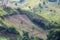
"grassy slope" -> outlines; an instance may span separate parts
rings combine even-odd
[[[4,7],[6,8],[0,9],[0,16],[12,14],[15,12],[15,13],[19,13],[16,11],[16,9],[8,7]]]
[[[36,14],[45,18],[45,19],[50,21],[51,23],[53,21],[59,23],[60,22],[60,18],[59,17],[60,13],[59,12],[53,13],[50,12],[45,10],[46,9],[42,10],[42,13],[41,13],[38,11],[37,10]],[[41,0],[27,0],[22,3],[22,4],[26,5],[28,8],[30,5],[30,9],[34,9],[33,8],[38,6],[40,1]],[[50,8],[47,9],[51,9],[54,10],[59,11],[59,10],[58,6],[54,7],[52,7],[50,3],[45,4]],[[24,6],[25,9],[23,10],[29,10],[25,7]],[[22,7],[21,9],[23,9]],[[34,14],[35,14],[35,13],[34,12]]]
[[[16,9],[10,8],[8,9],[10,10],[4,9],[3,8],[0,16],[9,15],[15,13],[13,12],[18,13],[19,13]],[[15,27],[14,26],[7,23],[2,19],[0,17],[0,26],[6,27],[5,26],[9,28],[13,27],[11,28]],[[22,32],[19,28],[18,30],[16,26],[16,31],[17,29],[22,37],[23,35],[23,30]],[[3,12],[4,10],[4,14]],[[26,13],[27,13],[27,12],[26,11]],[[6,14],[5,15],[5,13],[6,13]],[[29,14],[30,14],[30,13],[29,12]]]
[[[39,15],[45,18],[50,21],[54,21],[55,22],[60,23],[60,18],[58,13],[57,12],[55,16],[54,13],[47,12],[45,11],[44,13],[44,11],[41,13],[36,13]]]
[[[40,10],[36,12],[36,14],[43,17],[50,22],[54,21],[55,22],[59,24],[60,24],[60,15],[59,17],[60,13],[59,11],[60,11],[58,4],[57,6],[55,6],[57,5],[53,6],[53,3],[51,3],[47,2],[49,3],[45,4],[48,8],[44,8],[46,7],[43,5],[42,6],[43,8],[41,12],[40,11]],[[54,11],[49,11],[52,10]]]
[[[0,10],[0,21],[5,22],[4,21],[5,20],[1,19],[1,17],[3,17],[5,15],[9,15],[14,13],[14,12],[18,13],[15,9],[8,7],[1,9]],[[2,25],[1,22],[0,23],[0,25]],[[5,24],[6,24],[7,23],[5,23]]]
[[[5,15],[9,15],[14,13],[14,12],[18,13],[17,12],[15,9],[11,8],[8,9],[10,10],[5,9],[4,11],[4,9],[0,9],[0,27],[4,27],[11,28],[15,28],[11,25],[6,23],[5,22],[1,17],[3,17]],[[7,39],[3,36],[4,37],[0,37],[0,40],[11,40],[7,38]],[[3,38],[5,39],[2,39]]]
[[[0,9],[0,16],[6,15],[7,13],[2,9]]]
[[[48,12],[44,10],[44,11],[42,11],[42,12],[38,11],[36,12],[37,15],[41,16],[50,22],[55,21],[55,22],[60,23],[59,13],[55,13],[55,16],[54,13]],[[6,10],[0,9],[0,16],[6,15],[7,13],[8,15],[15,12],[14,11],[18,13],[15,9],[11,8],[11,10],[8,12]],[[34,2],[34,1],[31,0],[31,1],[29,1],[28,3],[26,2],[24,4],[26,4],[27,6],[31,6],[32,9],[39,4],[39,1],[37,1],[37,3]],[[6,25],[11,27],[12,25],[7,24],[3,21]],[[32,15],[32,13],[29,13],[28,15]],[[54,9],[56,10],[57,8],[56,9],[55,8],[53,8]],[[29,16],[30,18],[33,18]],[[35,5],[35,4],[37,4]],[[35,17],[35,16],[33,15]],[[26,9],[26,8],[25,8]],[[52,8],[51,8],[52,9]],[[8,14],[9,13],[9,14]]]
[[[35,7],[38,5],[40,0],[26,0],[21,4],[24,4],[19,7],[24,10],[29,10],[30,11]]]
[[[42,11],[43,12],[40,12],[40,8],[38,8],[38,12],[37,9],[36,10],[36,12],[32,12],[34,13],[32,14],[33,13],[29,14],[30,16],[31,14],[34,18],[35,16],[35,13],[37,14],[36,15],[39,15],[41,19],[41,17],[46,18],[44,19],[42,20],[46,20],[45,19],[49,21],[48,22],[48,23],[46,21],[45,25],[47,23],[48,26],[49,23],[53,24],[53,22],[58,23],[56,24],[60,24],[60,15],[59,17],[60,13],[59,10],[59,6],[55,6],[51,5],[53,3],[46,3],[46,5],[48,8],[48,10],[45,9],[43,4],[42,8],[43,6],[43,10],[41,7]],[[27,5],[27,7],[31,7],[29,9],[29,11],[35,11],[32,9],[35,8],[36,8],[38,7],[40,0],[31,0],[29,1],[30,0],[26,1],[22,4]],[[57,12],[49,12],[51,11],[48,11],[52,9],[54,11],[55,10]],[[23,10],[28,10],[25,6],[25,9]],[[33,19],[32,17],[30,18]],[[22,9],[22,8],[21,7],[21,9]]]

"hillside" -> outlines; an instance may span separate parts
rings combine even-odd
[[[19,1],[15,0],[17,1],[13,0],[6,1],[8,0],[2,2],[4,3],[1,5],[0,6],[0,36],[3,36],[1,37],[0,38],[2,40],[3,39],[4,40],[6,37],[7,39],[6,40],[44,40],[42,39],[46,40],[48,34],[50,30],[56,27],[60,27],[60,7],[59,0],[58,1],[54,0],[56,1],[52,0],[54,1],[50,0],[25,0],[21,2],[22,1]],[[5,3],[7,4],[4,4]]]
[[[15,28],[19,32],[19,34],[21,34],[21,37],[23,35],[23,31],[25,31],[29,33],[29,36],[32,36],[32,35],[39,38],[44,38],[46,36],[46,33],[45,30],[43,30],[42,28],[40,28],[31,21],[32,20],[31,17],[32,15],[31,16],[27,14],[31,14],[30,12],[27,11],[24,11],[20,9],[18,10],[18,9],[13,9],[9,7],[6,7],[1,10],[5,11],[4,13],[1,13],[0,18],[1,20],[0,21],[2,21],[2,23],[0,23],[0,26],[3,26],[3,27],[5,26],[7,27],[10,28],[12,27]],[[9,10],[7,10],[8,8]],[[5,12],[7,13],[5,14]],[[40,35],[39,37],[38,35]],[[13,11],[11,12],[11,11]],[[43,36],[41,37],[41,36]],[[25,14],[26,13],[26,14]],[[7,34],[6,34],[7,35]]]

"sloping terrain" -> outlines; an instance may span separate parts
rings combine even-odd
[[[47,33],[46,33],[46,30],[43,29],[34,24],[30,19],[31,17],[34,18],[32,16],[30,17],[30,15],[27,14],[31,14],[29,12],[25,12],[21,10],[20,11],[16,9],[10,9],[9,7],[7,7],[3,9],[5,12],[7,12],[7,14],[4,14],[2,16],[0,16],[0,18],[2,18],[3,23],[7,26],[8,26],[9,29],[12,26],[13,27],[21,34],[21,37],[23,35],[23,32],[22,31],[25,31],[29,33],[29,36],[35,36],[35,37],[39,37],[39,38],[45,38],[46,35]],[[11,13],[10,11],[12,11]],[[9,9],[7,10],[7,9]],[[27,13],[25,14],[25,13]],[[9,26],[11,26],[9,27]],[[8,11],[8,12],[7,12]],[[29,17],[30,17],[30,18]],[[39,36],[38,36],[39,35]]]
[[[38,15],[42,16],[43,17],[50,22],[53,22],[51,21],[58,23],[56,24],[60,24],[60,17],[59,19],[60,15],[59,17],[60,13],[59,10],[60,12],[60,6],[58,5],[59,1],[60,0],[55,0],[57,1],[53,0],[53,3],[52,0],[44,0],[46,1],[42,0],[42,1],[38,6],[40,7],[36,7],[40,9],[37,10],[35,7],[36,11],[35,13]]]
[[[35,24],[33,24],[26,15],[20,15],[20,14],[16,14],[16,15],[8,16],[8,18],[5,18],[5,22],[7,24],[13,25],[20,32],[19,30],[23,30],[29,32],[29,33],[31,36],[34,35],[35,36],[39,34],[42,34],[43,37],[42,38],[44,38],[46,36],[46,31],[43,30],[42,28],[37,27]],[[43,33],[43,34],[42,33]],[[41,36],[40,36],[41,37]]]
[[[15,32],[17,30],[19,35],[20,34],[21,37],[20,37],[20,39],[18,38],[18,40],[22,39],[21,40],[23,40],[23,39],[25,40],[24,38],[26,37],[24,36],[25,34],[28,35],[30,38],[31,36],[38,37],[38,38],[43,38],[44,39],[46,38],[47,34],[50,29],[54,28],[54,27],[59,27],[60,26],[60,4],[59,4],[59,1],[52,1],[52,0],[24,0],[24,2],[21,3],[20,5],[19,8],[14,8],[12,7],[13,5],[12,4],[16,2],[19,4],[19,1],[16,0],[15,2],[14,0],[11,0],[14,1],[13,3],[11,4],[12,6],[11,7],[7,7],[6,5],[2,6],[2,8],[0,8],[0,36],[7,36],[7,37],[11,37],[12,38],[12,40],[15,40],[16,37],[17,37],[17,35],[16,34],[14,34],[14,32],[12,32],[12,29],[9,28],[15,28]],[[33,40],[33,39],[29,39],[27,36],[28,39],[27,40]],[[3,30],[6,28],[6,31]],[[6,31],[7,31],[7,34],[6,34]],[[34,40],[37,40],[37,39],[34,39]],[[38,40],[40,40],[40,39],[38,39]],[[24,32],[26,32],[24,33]],[[8,38],[8,39],[10,39]],[[15,5],[15,4],[14,5]],[[19,36],[18,36],[19,37]],[[17,40],[17,39],[16,39]]]

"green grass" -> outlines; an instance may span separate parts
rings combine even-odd
[[[0,9],[0,16],[6,15],[7,13],[2,9]]]
[[[8,7],[4,7],[6,8],[0,9],[0,16],[7,15],[11,14],[15,12],[15,13],[19,13],[16,9]]]
[[[36,14],[43,17],[50,22],[54,21],[55,22],[56,22],[60,24],[60,18],[59,13],[53,13],[45,11],[41,12],[37,11],[39,12],[36,12]]]
[[[0,36],[0,40],[10,40],[8,37]]]

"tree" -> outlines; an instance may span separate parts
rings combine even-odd
[[[29,40],[29,37],[28,32],[23,31],[23,35],[22,40]]]
[[[47,40],[60,40],[60,26],[58,27],[56,27],[50,30],[49,33],[47,37],[48,37]]]

